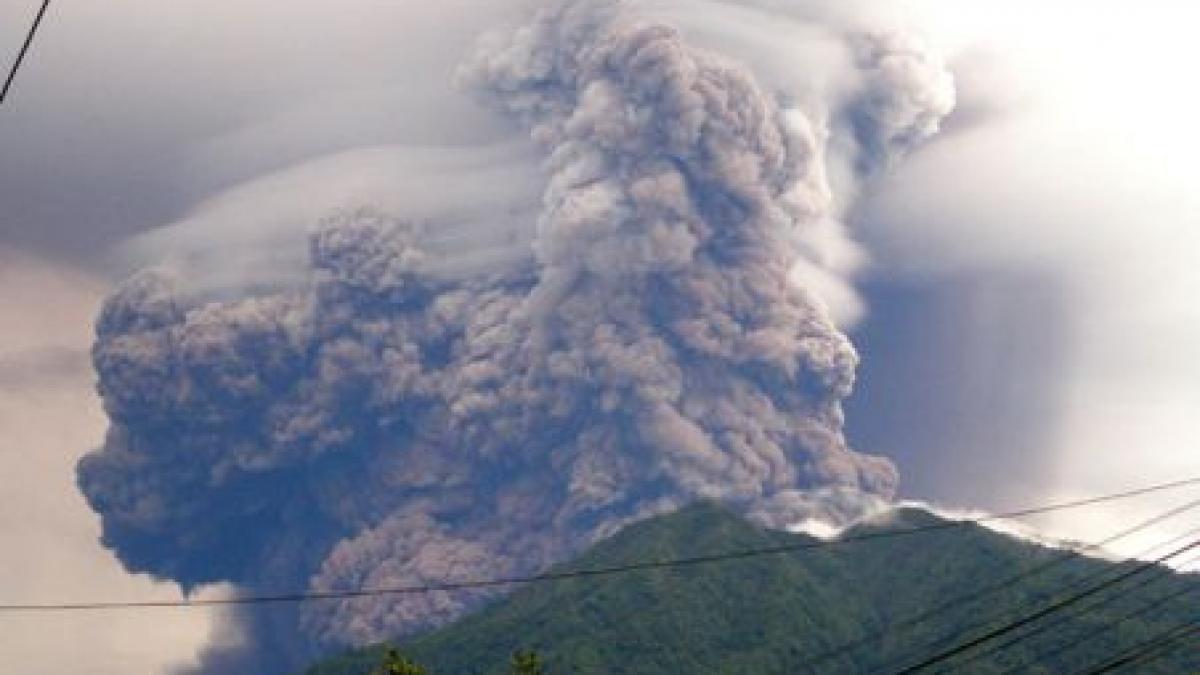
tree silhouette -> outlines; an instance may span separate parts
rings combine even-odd
[[[396,649],[388,646],[385,651],[383,662],[380,666],[371,671],[371,675],[428,675],[428,671],[424,668],[405,657]]]
[[[517,650],[512,656],[510,662],[510,675],[545,675],[546,674],[539,657],[535,651],[529,650]]]

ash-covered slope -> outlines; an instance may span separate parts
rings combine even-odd
[[[1040,607],[1089,574],[1122,572],[1129,566],[1080,556],[1021,583],[906,630],[896,624],[929,608],[1064,553],[976,526],[965,527],[752,558],[530,586],[470,617],[407,644],[403,650],[437,674],[504,673],[508,655],[518,648],[536,648],[546,659],[551,673],[858,673],[907,664],[934,651],[930,645],[987,619],[1006,620]],[[1161,570],[1145,576],[1154,580],[1096,611],[1084,612],[1038,637],[971,664],[964,673],[1000,673],[1014,667],[1027,674],[1072,672],[1195,616],[1195,595],[1165,604],[1053,659],[1037,659],[1110,621],[1172,594],[1200,590],[1200,578]],[[580,569],[814,542],[809,536],[761,529],[714,505],[702,504],[631,526],[564,567]],[[315,665],[307,675],[348,675],[366,673],[379,654],[368,650]],[[1179,651],[1139,670],[1146,673],[1191,673],[1200,667],[1200,653]],[[924,511],[902,511],[888,525],[853,528],[843,536],[942,522]],[[887,638],[814,665],[808,660],[862,635],[886,630]],[[1114,590],[1132,588],[1143,580],[1137,577]]]

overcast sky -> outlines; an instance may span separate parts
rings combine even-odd
[[[1189,68],[1200,56],[1189,31],[1200,12],[1185,3],[1056,3],[927,1],[896,4],[952,57],[961,103],[944,134],[881,182],[851,215],[872,260],[860,282],[867,317],[852,333],[864,356],[858,394],[846,406],[850,439],[864,450],[892,456],[900,466],[904,495],[960,506],[1003,508],[1088,495],[1197,473],[1200,438],[1200,303],[1200,198],[1194,188],[1200,109]],[[0,493],[0,600],[7,602],[172,597],[175,590],[125,575],[96,541],[99,526],[74,489],[73,462],[100,441],[104,425],[87,361],[91,321],[105,292],[129,267],[132,236],[216,213],[232,231],[264,215],[262,177],[290,171],[377,175],[363,151],[405,145],[475,148],[513,142],[512,130],[451,87],[453,67],[474,36],[506,14],[493,3],[359,0],[320,7],[274,0],[224,7],[198,1],[114,0],[54,5],[0,118],[0,474],[10,482]],[[62,672],[84,652],[99,660],[93,673],[154,672],[207,640],[209,618],[200,612],[164,614],[5,618],[0,651],[24,673]],[[1133,518],[1186,499],[1173,495],[1128,506],[1064,514],[1044,523],[1076,538],[1102,538]],[[31,0],[0,0],[0,54],[13,54],[37,4]],[[387,187],[376,180],[347,184],[374,196]],[[302,210],[327,206],[309,194]]]

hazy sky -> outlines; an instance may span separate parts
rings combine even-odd
[[[849,436],[863,450],[892,456],[900,466],[904,495],[962,506],[1001,508],[1082,496],[1196,473],[1200,431],[1200,303],[1200,206],[1192,158],[1200,153],[1199,108],[1189,70],[1200,54],[1189,34],[1200,13],[1185,3],[1050,2],[926,1],[894,4],[951,56],[961,103],[946,132],[877,185],[851,216],[872,260],[860,283],[868,314],[852,333],[864,356],[859,391],[847,407]],[[7,602],[171,597],[174,590],[126,575],[95,541],[99,526],[74,489],[74,460],[99,443],[104,424],[87,363],[92,318],[104,293],[126,268],[132,235],[217,214],[234,234],[247,222],[294,212],[291,193],[255,179],[279,170],[377,174],[360,153],[406,145],[474,147],[512,140],[509,129],[450,86],[454,64],[471,39],[505,12],[486,2],[415,3],[361,0],[318,8],[275,0],[221,9],[208,2],[115,1],[54,5],[0,118],[0,474],[10,479],[0,496],[0,599]],[[151,672],[185,656],[208,637],[209,619],[200,612],[58,618],[4,617],[0,653],[27,673],[61,672],[82,652],[98,656],[95,672]],[[1076,539],[1099,538],[1186,495],[1172,495],[1134,505],[1063,514],[1046,523]],[[0,54],[12,54],[37,5],[32,0],[0,0]],[[386,183],[349,180],[347,188],[374,197]],[[324,196],[305,195],[304,208],[325,208]],[[225,191],[240,187],[254,199],[231,199]]]
[[[1028,464],[999,462],[977,455],[977,447],[941,448],[946,463],[933,470],[944,485],[957,485],[956,499],[1006,483],[1014,494],[1071,497],[1117,489],[1130,483],[1196,474],[1200,428],[1200,361],[1191,348],[1200,336],[1199,206],[1190,158],[1200,151],[1200,101],[1186,84],[1197,49],[1187,33],[1199,10],[1183,3],[1089,3],[1086,13],[1075,3],[956,3],[956,9],[930,2],[922,6],[963,65],[959,80],[965,95],[977,90],[990,104],[981,120],[912,157],[861,210],[862,227],[885,275],[935,282],[967,276],[998,279],[997,294],[960,312],[993,323],[965,322],[954,328],[975,346],[977,367],[944,374],[964,382],[992,369],[988,403],[975,413],[1036,429],[1036,434],[990,450],[1017,458],[1042,457]],[[1079,537],[1113,529],[1112,520],[1188,499],[1185,494],[1053,517],[1054,525],[1074,528]],[[939,284],[934,296],[957,293]]]

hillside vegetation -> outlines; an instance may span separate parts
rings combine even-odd
[[[1061,597],[1134,568],[1132,564],[1076,556],[973,602],[957,604],[911,626],[905,620],[1066,554],[974,525],[723,561],[529,585],[478,613],[402,645],[403,652],[438,675],[507,673],[509,655],[521,647],[538,650],[551,674],[586,673],[638,674],[855,673],[893,672],[981,630],[1032,612]],[[1060,623],[1002,650],[971,662],[959,659],[962,673],[1068,673],[1092,665],[1174,626],[1199,618],[1195,594],[1200,578],[1157,567],[1048,618]],[[701,504],[632,526],[559,569],[589,569],[642,561],[676,559],[771,547],[808,545],[818,541],[805,535],[763,530],[712,504]],[[379,662],[380,647],[345,654],[314,665],[306,675],[360,675]],[[1178,648],[1136,668],[1139,673],[1200,673],[1200,650]],[[942,523],[927,511],[902,510],[885,525],[859,526],[843,534],[843,538]],[[829,656],[837,647],[857,641],[862,644]]]

